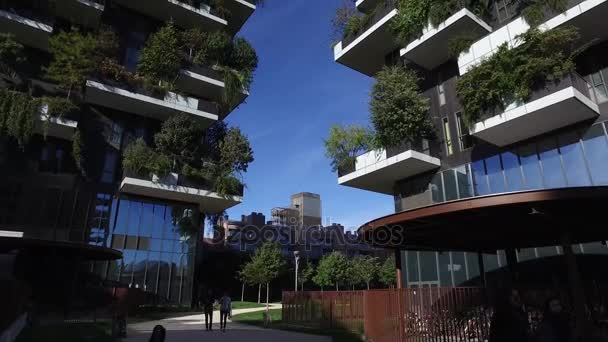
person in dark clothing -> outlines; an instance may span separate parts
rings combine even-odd
[[[213,311],[214,300],[212,291],[208,290],[206,294],[202,297],[201,304],[205,318],[205,325],[206,331],[212,331]]]
[[[153,329],[152,334],[149,340],[149,342],[164,342],[165,340],[166,334],[166,330],[163,326],[159,325],[156,325]]]
[[[226,291],[223,296],[219,299],[220,309],[220,328],[222,332],[226,332],[226,325],[228,317],[231,317],[232,307],[231,299],[229,296],[228,292]]]
[[[496,309],[491,321],[490,334],[489,342],[525,342],[529,341],[529,326],[527,316],[523,308],[520,296],[518,291],[513,289],[506,292],[498,298]]]
[[[563,311],[563,307],[560,299],[555,297],[550,299],[546,302],[542,321],[538,329],[538,342],[566,342],[570,341],[570,321],[568,315]]]

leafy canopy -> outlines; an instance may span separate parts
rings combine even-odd
[[[377,144],[384,147],[397,146],[405,142],[415,142],[425,138],[432,138],[434,134],[434,128],[428,113],[430,108],[428,99],[421,94],[417,83],[419,79],[413,71],[405,67],[394,66],[383,68],[378,74],[371,95],[370,109],[372,122],[376,132],[375,136]]]
[[[366,284],[368,290],[370,288],[370,284],[377,276],[380,267],[379,263],[378,258],[366,255],[360,255],[353,259],[352,264],[352,271],[350,271],[356,275],[357,282],[355,284],[363,283]]]
[[[56,82],[60,87],[69,92],[74,89],[83,86],[87,77],[95,71],[100,61],[98,51],[98,41],[95,36],[89,33],[83,33],[75,29],[71,31],[63,31],[51,36],[49,42],[52,59],[48,67],[45,68],[46,77],[52,81]]]
[[[391,287],[396,285],[396,267],[395,258],[396,257],[392,256],[386,259],[385,259],[381,266],[379,270],[378,277],[379,281],[386,286]]]
[[[339,289],[339,284],[344,283],[348,280],[349,274],[349,261],[342,253],[334,252],[324,256],[319,263],[317,270],[317,274],[313,277],[313,281],[319,286],[330,286],[335,285],[336,289]]]
[[[23,49],[23,45],[15,41],[13,34],[1,33],[0,36],[0,73],[7,74],[10,78],[15,76],[17,67],[24,62],[25,62],[26,58]]]
[[[332,125],[328,138],[324,141],[326,152],[326,156],[331,159],[332,171],[344,170],[354,163],[356,158],[359,154],[368,150],[371,146],[372,134],[368,129],[355,125],[344,127],[337,125]]]
[[[573,60],[578,52],[575,48],[575,43],[579,36],[577,30],[571,27],[561,27],[542,32],[537,29],[532,29],[517,37],[520,45],[511,49],[505,43],[498,48],[497,52],[459,78],[457,85],[457,91],[463,104],[463,116],[469,126],[476,122],[490,116],[496,111],[503,111],[505,106],[514,101],[524,101],[528,99],[532,91],[545,83],[562,79],[565,75],[574,71],[575,65]]]
[[[182,61],[180,55],[180,32],[177,30],[172,21],[169,21],[155,33],[151,34],[142,51],[138,66],[138,72],[153,81],[163,81],[169,83],[173,83],[181,67]]]

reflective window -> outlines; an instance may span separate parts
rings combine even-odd
[[[594,185],[608,185],[608,142],[605,135],[603,124],[596,125],[593,125],[585,134],[583,138],[583,144]]]
[[[107,151],[105,157],[103,169],[101,177],[101,182],[110,183],[114,182],[114,178],[117,165],[118,158],[118,154],[114,151]]]
[[[518,262],[522,262],[536,258],[536,253],[534,248],[524,248],[526,249],[521,249],[517,251],[517,254]]]
[[[460,150],[463,151],[471,147],[472,147],[472,140],[469,131],[469,129],[464,120],[461,112],[457,112],[459,113],[456,113],[458,134],[460,146]]]
[[[438,253],[439,265],[440,286],[453,286],[451,271],[450,252],[444,252]]]
[[[443,118],[443,127],[444,139],[446,151],[446,155],[450,155],[453,154],[453,147],[450,130],[449,127],[449,123],[448,118]]]
[[[433,178],[431,182],[431,186],[432,198],[433,202],[437,203],[444,202],[443,190],[442,175],[441,173],[437,173]]]
[[[518,155],[512,152],[506,152],[501,155],[505,175],[507,182],[507,187],[508,191],[519,191],[524,189],[521,169]]]
[[[417,282],[421,279],[419,279],[418,258],[418,253],[415,251],[406,251],[406,269],[408,278],[408,282]]]
[[[458,191],[455,176],[454,170],[448,170],[443,172],[443,176],[446,201],[449,201],[458,199]]]
[[[504,175],[503,174],[499,155],[485,159],[488,180],[490,185],[490,189],[491,193],[501,193],[506,191]]]
[[[499,268],[498,258],[498,254],[485,254],[483,255],[484,265],[485,271],[488,272],[495,270]]]
[[[153,208],[154,210],[154,205],[150,203],[144,203],[143,206],[142,221],[141,228],[139,234],[140,236],[144,236],[151,237],[154,225],[154,215]]]
[[[535,146],[530,144],[519,149],[519,156],[524,177],[525,184],[524,186],[524,190],[528,190],[539,189],[543,188],[543,185],[539,160]]]
[[[147,271],[146,282],[145,287],[146,291],[152,292],[156,292],[156,286],[158,279],[159,272],[158,274],[160,257],[160,253],[156,252],[150,252],[148,257],[147,264]]]
[[[479,267],[478,254],[474,253],[467,252],[465,255],[468,273],[468,279],[474,279],[479,277],[480,273]]]
[[[454,277],[455,286],[459,286],[463,284],[467,280],[466,271],[465,260],[465,256],[463,252],[451,252],[452,256],[452,269]]]
[[[606,243],[596,242],[592,242],[594,243],[587,243],[583,244],[583,249],[585,254],[608,254],[608,249]]]
[[[472,163],[471,166],[473,176],[474,188],[476,196],[481,196],[486,195],[490,193],[489,186],[487,180],[485,169],[484,161],[480,160]]]
[[[436,253],[434,252],[421,251],[419,254],[420,267],[421,277],[421,281],[425,282],[432,281],[438,281],[439,278],[437,272],[437,262]]]
[[[540,155],[544,184],[546,188],[557,188],[566,186],[560,156],[558,152],[555,139],[550,138],[542,141],[539,145],[539,155]]]
[[[128,216],[128,226],[127,233],[130,235],[138,235],[139,231],[142,213],[143,203],[139,202],[132,201],[130,204]]]
[[[554,256],[558,254],[558,251],[556,247],[552,246],[553,247],[541,247],[537,248],[538,257],[545,257]]]
[[[608,73],[608,69],[603,69],[593,74],[589,75],[588,79],[589,81],[588,85],[591,89],[592,93],[595,97],[598,103],[602,103],[608,101],[608,93],[607,86],[605,81],[605,77],[606,77]]]
[[[455,168],[455,171],[457,182],[459,194],[459,198],[467,198],[473,196],[473,186],[471,182],[471,176],[469,170],[469,165],[466,165]]]
[[[591,183],[584,158],[582,148],[580,143],[579,136],[576,132],[572,132],[559,136],[560,152],[562,156],[564,168],[567,180],[568,186],[589,186]]]

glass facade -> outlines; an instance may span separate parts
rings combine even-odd
[[[109,219],[104,215],[98,222],[106,222],[104,228],[91,230],[92,241],[122,251],[123,259],[118,261],[102,262],[93,266],[95,272],[110,281],[119,282],[134,288],[140,288],[147,292],[156,294],[160,300],[176,304],[190,304],[191,300],[195,257],[196,239],[190,230],[184,227],[184,222],[191,222],[195,230],[199,230],[194,215],[198,210],[195,206],[148,201],[128,198],[113,199],[110,204],[109,195],[98,195],[98,205],[101,213],[109,212],[111,204],[114,216]]]
[[[500,193],[540,189],[587,186],[608,186],[608,139],[606,122],[595,124],[584,131],[572,130],[526,143],[504,152],[440,172],[434,176],[429,185],[431,192],[430,200],[435,203]],[[477,254],[457,252],[427,252],[405,251],[407,266],[413,268],[414,272],[403,272],[407,278],[404,283],[411,287],[428,286],[459,286],[479,276],[479,266]],[[517,258],[519,262],[561,254],[559,247],[544,247],[517,250]],[[483,255],[485,270],[489,271],[506,265],[504,250],[497,253]],[[606,243],[596,242],[574,246],[576,253],[608,254]],[[398,208],[403,210],[412,208]]]

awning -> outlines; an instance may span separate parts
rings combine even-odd
[[[114,260],[122,258],[122,252],[117,250],[105,247],[72,242],[13,237],[0,237],[0,253],[4,253],[15,250],[26,251],[31,255],[35,255],[43,257],[54,256],[73,258],[78,258],[82,260]]]
[[[607,219],[608,187],[577,187],[507,193],[471,198],[423,207],[386,216],[367,223],[358,230],[366,242],[378,247],[417,250],[493,252],[502,249],[536,247],[560,245],[561,232],[567,231],[572,243],[579,243],[608,240]]]

